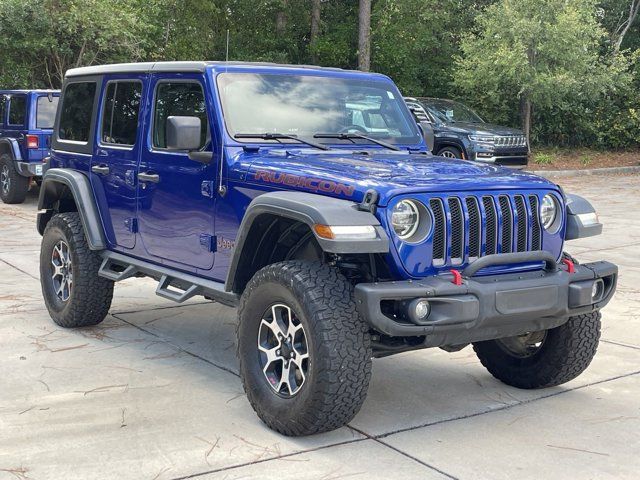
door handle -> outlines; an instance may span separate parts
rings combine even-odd
[[[161,180],[159,176],[160,175],[147,172],[142,172],[144,173],[138,173],[137,177],[139,181],[144,182],[148,182],[157,183]]]
[[[99,165],[95,165],[91,167],[91,171],[96,174],[101,175],[108,175],[110,172],[109,166],[102,164]]]
[[[101,156],[105,157],[108,156],[108,152],[107,151],[102,149],[98,149],[96,153],[97,153],[97,156]]]

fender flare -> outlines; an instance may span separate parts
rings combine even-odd
[[[10,152],[14,161],[22,161],[22,157],[19,145],[16,139],[12,138],[2,138],[0,141],[0,145],[7,145]]]
[[[571,194],[565,194],[566,208],[566,225],[565,240],[570,240],[589,237],[598,235],[602,233],[603,226],[599,221],[595,209],[589,201],[579,195]]]
[[[46,171],[43,177],[39,196],[38,209],[42,211],[38,213],[37,225],[38,231],[42,235],[48,222],[54,213],[56,202],[62,197],[64,190],[68,189],[74,199],[77,210],[81,218],[88,244],[91,250],[103,250],[107,248],[107,244],[100,216],[88,177],[76,170],[54,168]]]
[[[236,277],[237,270],[252,226],[258,217],[265,214],[269,214],[299,221],[308,226],[324,252],[342,254],[371,253],[385,253],[389,251],[389,238],[377,218],[371,212],[358,209],[358,204],[351,201],[304,192],[288,191],[277,191],[263,194],[255,198],[249,205],[240,225],[226,282],[226,290],[230,291],[233,287]],[[377,234],[375,239],[353,240],[327,239],[318,236],[313,227],[315,224],[334,226],[344,225],[355,226],[373,226]]]

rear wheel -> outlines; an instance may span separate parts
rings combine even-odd
[[[240,302],[238,332],[238,353],[243,386],[250,403],[260,418],[271,428],[286,435],[298,436],[328,431],[341,427],[355,416],[365,399],[371,372],[371,345],[367,325],[359,318],[353,299],[353,289],[350,283],[335,269],[317,262],[289,261],[268,266],[256,273],[245,289]]]
[[[110,307],[113,294],[113,282],[98,276],[101,259],[98,252],[90,250],[85,237],[82,223],[78,213],[70,212],[55,215],[48,223],[43,235],[40,258],[40,278],[44,300],[51,317],[55,323],[63,327],[78,327],[95,325],[101,322],[106,316]]]
[[[15,168],[15,165],[10,155],[4,154],[0,156],[0,197],[5,204],[18,204],[24,202],[29,186],[29,178],[20,175]]]
[[[588,367],[596,352],[600,336],[601,317],[598,310],[591,313],[572,317],[564,324],[549,330],[529,333],[513,337],[474,343],[474,349],[481,362],[494,377],[511,386],[526,389],[544,388],[563,384],[577,377]]]

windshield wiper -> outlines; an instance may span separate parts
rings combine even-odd
[[[239,133],[234,135],[234,138],[241,139],[246,138],[244,139],[255,138],[269,140],[275,140],[281,143],[280,140],[283,139],[289,139],[294,140],[312,147],[323,150],[329,150],[329,147],[318,143],[300,138],[295,135],[276,133]]]
[[[366,140],[370,142],[391,150],[398,151],[402,150],[400,148],[383,141],[375,139],[366,135],[360,133],[352,132],[347,133],[320,133],[312,135],[315,138],[333,138],[338,139],[351,140],[354,144],[353,139],[361,139]]]

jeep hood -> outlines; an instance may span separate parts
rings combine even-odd
[[[373,150],[366,154],[361,151],[342,150],[336,149],[326,152],[304,149],[286,151],[281,149],[263,149],[254,153],[241,153],[236,165],[243,165],[245,181],[278,188],[308,191],[360,201],[368,189],[375,189],[379,195],[379,205],[384,207],[392,196],[413,192],[430,192],[543,188],[556,189],[554,185],[546,179],[529,173],[493,165],[421,154]],[[350,188],[323,188],[333,185],[346,186]]]
[[[464,133],[478,135],[524,135],[523,131],[518,129],[487,123],[478,123],[456,122],[454,123],[448,123],[447,126],[450,131],[455,131],[459,133]]]

